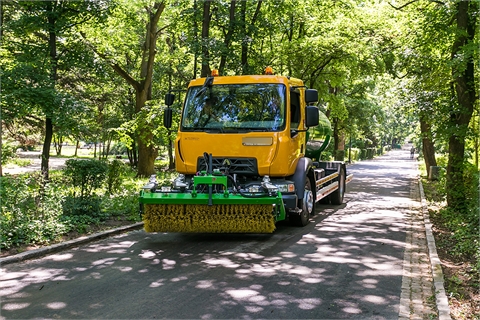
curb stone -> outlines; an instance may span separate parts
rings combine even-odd
[[[441,263],[437,253],[435,242],[432,231],[432,225],[429,219],[427,204],[425,198],[423,186],[420,178],[418,178],[421,200],[421,209],[424,221],[429,255],[434,283],[436,302],[439,320],[451,320],[449,305],[444,286],[444,277],[441,266]]]
[[[0,258],[0,266],[4,265],[18,262],[43,256],[60,251],[83,244],[108,237],[113,235],[120,234],[125,232],[139,229],[143,228],[143,222],[133,224],[101,232],[56,244],[33,250],[26,251],[18,254],[2,258]]]

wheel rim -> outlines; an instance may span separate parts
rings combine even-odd
[[[304,202],[303,200],[304,206],[304,211],[308,213],[309,214],[311,214],[313,207],[314,202],[313,201],[313,194],[311,190],[307,189],[305,189],[304,194]]]
[[[342,176],[341,179],[339,182],[339,191],[342,196],[344,193],[345,183],[345,181]]]

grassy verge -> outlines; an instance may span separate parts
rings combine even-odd
[[[1,199],[0,226],[0,255],[5,256],[42,246],[78,237],[83,235],[140,221],[138,198],[140,188],[146,183],[147,179],[136,179],[136,172],[119,160],[105,162],[91,159],[85,160],[71,159],[71,164],[60,170],[51,170],[49,182],[44,181],[40,172],[36,172],[0,177],[0,195]],[[160,175],[165,179],[169,179],[168,171],[159,166]],[[92,172],[97,174],[90,176],[90,180],[85,180]]]
[[[480,319],[480,246],[478,203],[478,193],[472,191],[468,208],[465,212],[455,212],[447,207],[445,199],[445,181],[443,176],[437,181],[422,180],[427,201],[429,214],[433,227],[433,231],[440,260],[441,260],[445,283],[445,289],[448,296],[452,319]],[[470,190],[478,190],[478,178],[468,180],[477,182],[470,186]]]

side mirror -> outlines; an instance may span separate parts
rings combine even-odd
[[[314,89],[307,89],[305,92],[305,101],[307,105],[311,103],[315,103],[318,102],[318,91]]]
[[[164,114],[164,120],[163,118],[165,128],[169,129],[170,127],[171,129],[172,121],[172,109],[169,107],[165,109]]]
[[[313,106],[306,106],[305,109],[305,117],[306,117],[305,121],[306,127],[314,127],[318,125],[319,123],[319,111],[317,107]]]
[[[174,101],[175,97],[175,95],[171,93],[169,93],[165,95],[165,103],[168,107],[172,105]]]

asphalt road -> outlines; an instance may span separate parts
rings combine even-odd
[[[344,206],[317,206],[316,214],[307,227],[299,228],[282,225],[271,235],[148,234],[143,231],[136,231],[92,243],[38,259],[3,266],[0,271],[1,318],[103,318],[130,319],[147,318],[192,319],[281,319],[394,319],[398,318],[402,284],[402,277],[408,216],[411,205],[410,186],[417,173],[407,151],[394,151],[373,161],[363,161],[348,167],[349,173],[354,173],[354,180],[348,185]]]

